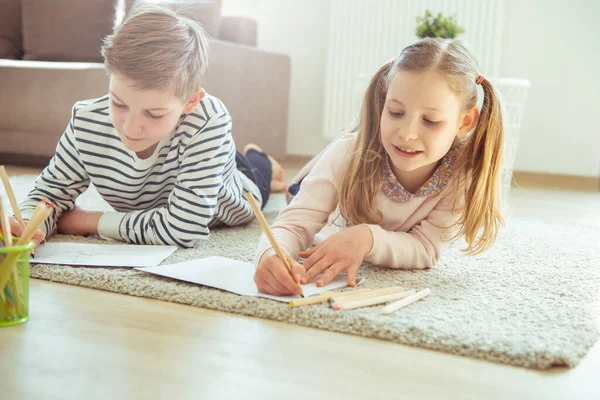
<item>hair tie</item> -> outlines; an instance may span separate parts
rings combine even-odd
[[[482,83],[485,79],[485,77],[481,75],[479,75],[476,81],[477,86],[478,85],[481,85]]]

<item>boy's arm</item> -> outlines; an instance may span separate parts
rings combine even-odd
[[[100,236],[135,244],[150,244],[175,245],[185,248],[193,247],[199,241],[209,237],[208,223],[212,220],[218,200],[219,192],[225,176],[235,172],[236,167],[235,158],[230,155],[236,150],[231,134],[231,118],[227,112],[213,116],[191,142],[186,146],[175,186],[169,197],[167,206],[125,213],[109,212],[103,214],[98,224],[98,231]],[[240,197],[242,192],[240,187]]]
[[[39,227],[48,237],[56,231],[57,221],[63,212],[73,209],[77,197],[88,188],[90,181],[89,177],[80,159],[74,131],[74,124],[76,112],[76,106],[74,106],[71,119],[57,146],[55,154],[48,165],[36,180],[34,188],[29,194],[26,200],[21,203],[19,207],[25,220],[30,219],[38,203],[44,198],[55,203],[50,217]]]

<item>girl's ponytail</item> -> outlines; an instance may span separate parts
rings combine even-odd
[[[477,80],[482,86],[484,94],[483,103],[477,124],[473,132],[466,140],[458,157],[458,169],[464,175],[466,184],[464,191],[465,208],[458,222],[460,230],[455,237],[464,235],[468,246],[465,251],[470,254],[477,254],[483,252],[493,244],[503,221],[500,210],[500,197],[498,192],[501,175],[501,169],[504,134],[502,115],[498,97],[491,83],[482,77]],[[483,225],[483,233],[478,237],[478,232]]]
[[[381,143],[380,136],[380,119],[384,106],[387,93],[387,81],[394,62],[390,62],[381,67],[370,81],[363,100],[360,119],[357,127],[358,135],[351,155],[347,172],[344,176],[340,186],[339,197],[339,206],[341,215],[345,218],[349,225],[368,224],[378,223],[382,215],[373,215],[372,211],[376,194],[381,189],[383,172],[381,165],[386,153]]]

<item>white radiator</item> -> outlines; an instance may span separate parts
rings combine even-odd
[[[476,56],[480,70],[483,75],[490,77],[498,75],[505,4],[504,0],[330,0],[328,50],[325,89],[324,133],[327,138],[333,138],[357,118],[361,99],[369,79],[378,68],[392,58],[397,56],[403,48],[417,40],[415,33],[416,17],[424,14],[426,8],[436,14],[441,11],[446,16],[455,15],[458,23],[467,31],[459,37],[467,42]]]

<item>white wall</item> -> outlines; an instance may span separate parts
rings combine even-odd
[[[500,72],[502,76],[531,79],[532,84],[525,110],[515,169],[535,172],[592,176],[600,176],[600,109],[600,75],[596,71],[600,65],[600,25],[596,22],[600,12],[600,0],[506,0]],[[224,0],[223,11],[224,15],[245,15],[258,21],[258,47],[290,55],[292,62],[292,76],[287,150],[289,154],[313,155],[325,145],[323,129],[325,76],[328,42],[329,0]]]
[[[600,16],[600,2],[595,0],[506,0],[504,39],[500,71],[502,75],[530,79],[532,84],[526,105],[515,169],[535,172],[592,176],[600,175],[600,56],[600,26],[597,21]]]
[[[258,48],[290,55],[292,73],[291,81],[287,149],[288,154],[314,155],[327,144],[322,132],[323,123],[325,67],[326,62],[329,10],[329,0],[224,0],[222,13],[226,15],[245,16],[255,19],[258,24]]]

